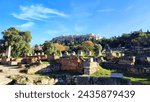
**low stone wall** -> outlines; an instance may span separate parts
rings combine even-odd
[[[127,69],[132,67],[132,65],[122,64],[118,64],[106,62],[102,62],[104,63],[101,63],[101,66],[105,68],[112,69],[120,70],[127,71]]]
[[[10,58],[2,58],[1,60],[1,64],[6,65],[7,65],[10,60]]]
[[[89,75],[95,73],[97,70],[98,72],[98,63],[96,62],[85,62],[84,64],[83,62],[84,74]]]
[[[65,75],[63,76],[57,77],[58,81],[56,84],[63,85],[131,85],[131,84],[130,80],[119,78],[104,77],[98,77],[84,76],[79,76],[81,75],[77,76],[74,76],[70,77]]]
[[[136,65],[132,65],[122,64],[118,64],[106,62],[102,62],[104,63],[101,63],[101,65],[103,68],[112,69],[118,70],[125,71],[132,74],[141,75],[150,75],[150,70],[150,66]],[[149,70],[149,71],[145,71],[148,70]]]
[[[70,71],[74,72],[83,73],[82,63],[83,61],[75,56],[71,56],[73,57],[60,58],[58,61],[58,64],[59,62],[61,66],[61,70],[64,71]]]
[[[68,75],[56,75],[55,77],[51,78],[47,76],[43,77],[23,76],[11,76],[13,79],[13,77],[15,78],[14,83],[11,83],[12,85],[15,84],[15,85],[17,84],[32,85],[131,85],[131,84],[130,80],[119,78],[103,77],[96,77],[86,76],[78,75],[74,76]]]
[[[131,82],[130,81],[126,79],[118,78],[104,77],[94,77],[85,76],[81,77],[75,77],[75,81],[74,81],[76,85],[131,85]]]

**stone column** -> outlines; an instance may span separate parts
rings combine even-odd
[[[6,54],[7,58],[10,58],[11,56],[11,46],[9,46],[6,50]]]

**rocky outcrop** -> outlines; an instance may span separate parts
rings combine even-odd
[[[98,77],[84,76],[76,75],[78,76],[69,76],[64,75],[62,76],[56,77],[59,79],[57,83],[55,84],[60,85],[131,85],[131,84],[130,80],[125,79],[121,78],[117,78],[105,77]]]
[[[48,64],[41,64],[41,65],[29,68],[28,70],[28,74],[35,74],[36,72],[45,68],[47,68]]]
[[[42,69],[35,72],[37,74],[42,74],[55,72],[60,71],[60,64],[53,64],[48,66],[44,68],[42,68]]]
[[[4,76],[1,76],[0,79],[0,85],[7,85],[11,84],[14,80],[11,79]]]
[[[14,85],[18,84],[25,85],[131,85],[131,84],[130,80],[125,79],[121,78],[117,78],[105,77],[96,77],[86,76],[78,75],[74,76],[68,75],[57,75],[53,77],[51,77],[51,78],[47,76],[47,77],[36,76],[30,75],[32,76],[14,76],[10,78],[14,79],[11,81],[15,80],[16,81],[10,84]],[[7,84],[9,84],[8,82]]]

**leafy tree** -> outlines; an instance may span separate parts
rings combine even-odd
[[[99,44],[95,44],[94,46],[94,50],[97,51],[102,51],[102,46]]]
[[[150,33],[147,29],[147,32],[143,32],[141,28],[141,30],[132,32],[130,33],[126,33],[121,36],[117,37],[113,37],[109,39],[103,38],[102,40],[101,38],[101,43],[103,47],[104,45],[108,44],[112,47],[114,48],[119,47],[123,47],[130,48],[135,46],[150,47],[149,42],[150,44]]]
[[[81,49],[79,50],[92,51],[94,48],[94,43],[91,41],[85,41],[81,43],[83,44],[79,47]]]
[[[15,58],[20,57],[29,53],[31,53],[31,49],[30,44],[31,38],[32,40],[31,33],[28,31],[20,31],[17,29],[13,27],[10,28],[2,32],[4,43],[5,41],[5,45],[3,45],[7,48],[9,46],[13,47],[12,48],[11,52],[11,56]]]
[[[59,51],[65,51],[67,49],[65,45],[64,47],[63,45],[58,43],[54,43],[55,48]]]
[[[43,49],[44,53],[48,55],[59,54],[61,52],[57,50],[54,44],[54,43],[47,41],[43,44]]]

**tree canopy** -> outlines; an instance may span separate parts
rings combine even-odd
[[[56,54],[57,55],[61,52],[58,50],[57,49],[54,44],[54,43],[48,41],[44,41],[46,42],[43,44],[43,50],[45,54],[50,55]]]
[[[4,45],[7,49],[8,46],[11,46],[12,48],[11,52],[11,56],[15,58],[20,57],[29,53],[31,53],[31,48],[30,44],[32,37],[30,32],[28,31],[21,31],[15,28],[16,27],[12,27],[2,32],[4,43],[5,41]]]
[[[145,32],[144,32],[141,30],[137,31],[136,31],[129,33],[125,33],[121,35],[123,36],[113,37],[108,39],[104,38],[102,38],[100,43],[104,46],[106,46],[106,44],[108,44],[112,47],[114,48],[119,47],[130,47],[139,46],[146,47],[150,47],[149,42],[150,44],[150,33],[149,31]]]

